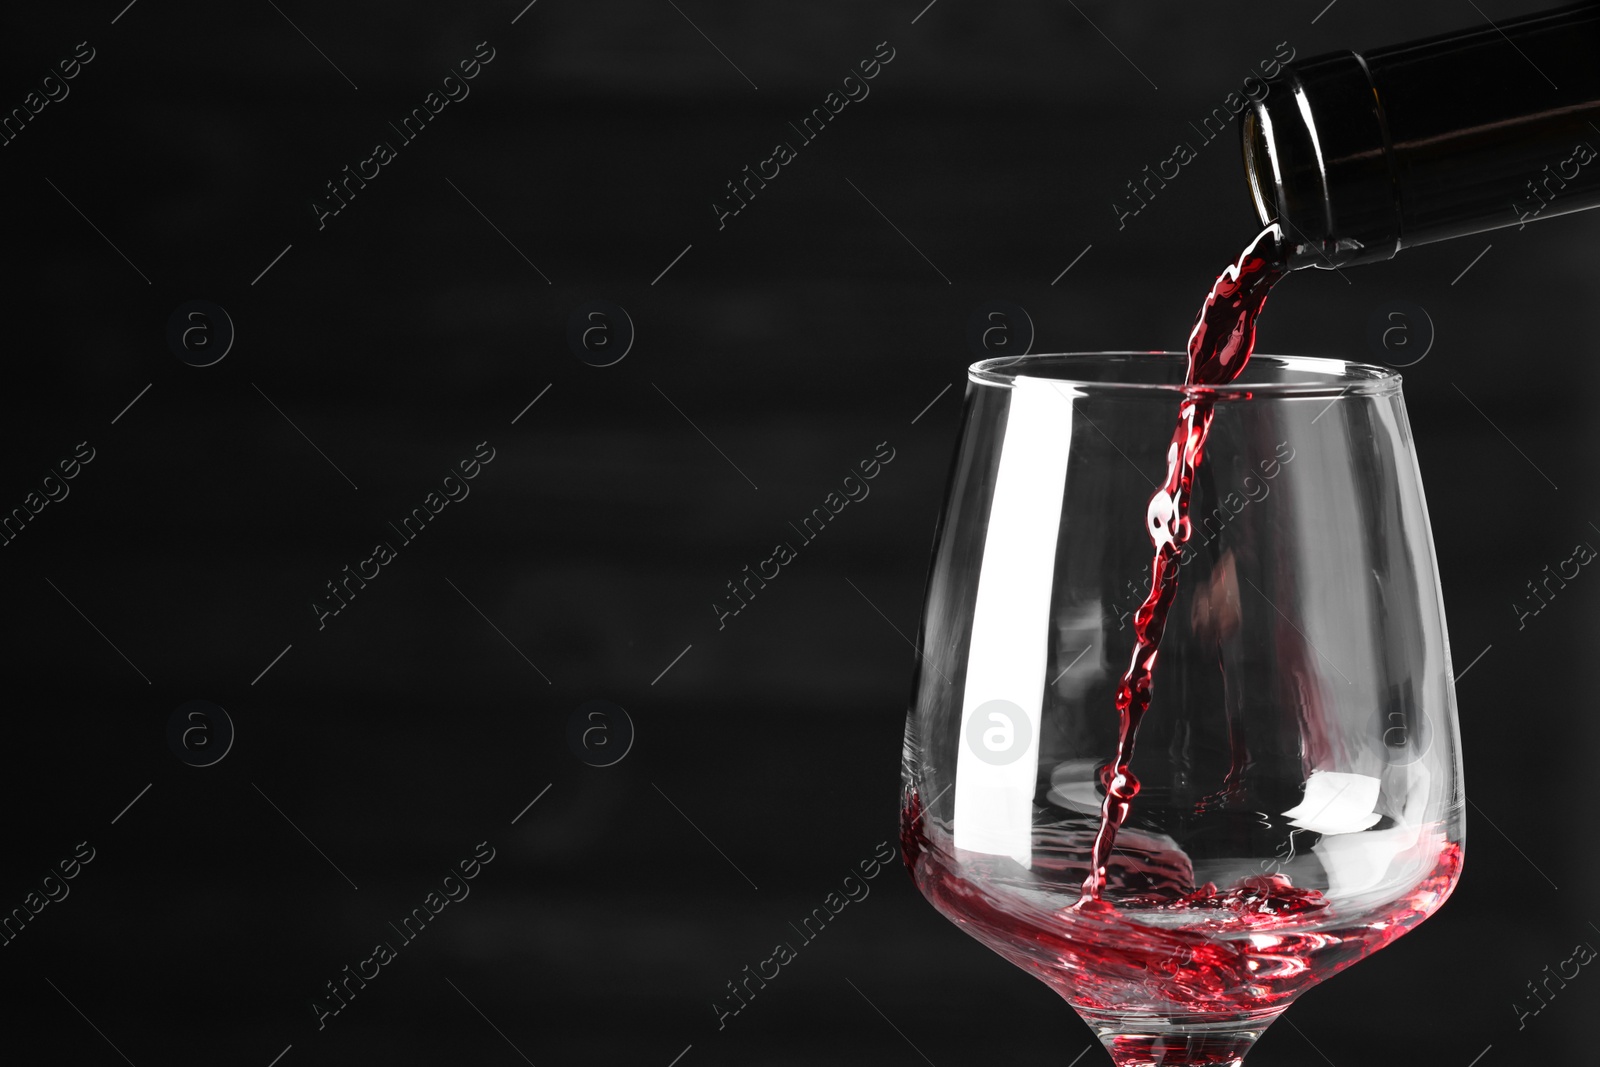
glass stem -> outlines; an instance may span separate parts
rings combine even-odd
[[[1185,1020],[1170,1018],[1085,1017],[1118,1067],[1241,1067],[1246,1054],[1283,1008],[1244,1016],[1200,1018]]]

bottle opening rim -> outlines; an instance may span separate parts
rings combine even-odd
[[[1252,106],[1243,112],[1241,145],[1248,186],[1261,225],[1268,225],[1277,215],[1271,204],[1277,200],[1275,195],[1269,200],[1267,193],[1271,185],[1272,162],[1270,157],[1271,147],[1263,124],[1265,120],[1258,114],[1258,106]]]

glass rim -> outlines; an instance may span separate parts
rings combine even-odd
[[[1159,351],[1101,351],[1041,353],[993,358],[975,362],[968,366],[968,381],[988,387],[1011,387],[1019,379],[1039,380],[1097,395],[1125,393],[1137,395],[1166,394],[1177,396],[1204,394],[1219,400],[1258,399],[1268,397],[1322,397],[1391,395],[1400,392],[1402,375],[1392,368],[1331,358],[1258,353],[1252,356],[1240,379],[1225,386],[1187,386],[1182,383],[1122,379],[1096,380],[1072,373],[1074,361],[1085,365],[1089,360],[1158,363],[1170,367],[1173,360],[1188,360],[1185,352]],[[1302,376],[1307,380],[1281,381],[1252,381],[1252,372],[1268,367]],[[1029,374],[1030,369],[1046,367],[1062,373]]]

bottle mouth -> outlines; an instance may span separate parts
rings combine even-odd
[[[1240,113],[1239,126],[1243,164],[1252,201],[1263,226],[1275,221],[1283,225],[1291,268],[1313,266],[1328,269],[1391,258],[1400,246],[1400,215],[1393,160],[1381,100],[1364,59],[1355,52],[1339,52],[1300,62],[1267,82],[1269,91]]]
[[[1276,216],[1275,205],[1278,199],[1277,194],[1274,162],[1271,155],[1271,143],[1266,131],[1267,119],[1264,112],[1258,114],[1257,108],[1253,106],[1244,111],[1241,135],[1241,144],[1248,187],[1261,225],[1265,226],[1273,221]]]

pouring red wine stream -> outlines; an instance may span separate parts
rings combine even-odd
[[[1135,644],[1129,665],[1121,678],[1116,697],[1119,731],[1116,755],[1100,772],[1105,793],[1100,822],[1079,906],[1098,900],[1105,883],[1107,862],[1140,784],[1129,768],[1139,725],[1150,705],[1152,678],[1167,616],[1177,593],[1180,551],[1192,533],[1188,513],[1193,480],[1201,463],[1214,412],[1214,398],[1207,389],[1234,382],[1248,361],[1255,345],[1255,320],[1262,310],[1269,290],[1285,274],[1283,232],[1276,222],[1263,230],[1216,280],[1199,313],[1187,343],[1186,393],[1168,452],[1167,476],[1148,504],[1146,529],[1154,546],[1149,593],[1134,616]]]

